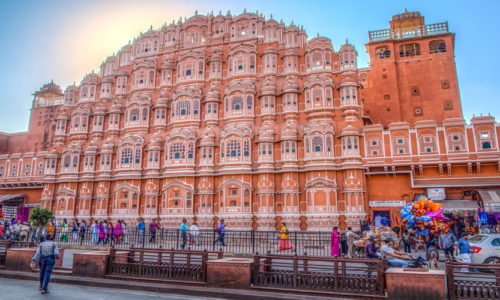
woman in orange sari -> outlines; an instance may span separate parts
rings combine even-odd
[[[289,232],[285,223],[282,223],[282,226],[280,230],[280,236],[278,246],[278,251],[289,250],[293,249],[293,247],[291,242],[289,239]]]

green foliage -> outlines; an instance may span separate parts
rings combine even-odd
[[[53,212],[45,208],[41,208],[37,207],[38,208],[33,208],[30,213],[30,220],[34,226],[41,227],[46,226],[53,218],[54,220],[54,216]]]

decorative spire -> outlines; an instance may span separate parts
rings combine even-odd
[[[247,9],[245,8],[244,7],[243,14],[246,14],[247,13]]]
[[[273,18],[273,16],[274,15],[270,14],[270,20],[274,19]]]
[[[198,15],[198,10],[195,10],[195,16]]]

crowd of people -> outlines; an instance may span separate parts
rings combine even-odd
[[[437,234],[419,235],[412,230],[405,230],[400,234],[388,227],[382,227],[377,229],[379,230],[379,236],[373,235],[368,235],[361,248],[357,243],[361,238],[362,233],[354,233],[349,226],[345,232],[340,232],[337,226],[333,228],[331,234],[331,256],[336,257],[344,257],[351,258],[358,257],[378,259],[379,258],[387,258],[389,266],[407,268],[411,262],[418,260],[427,261],[428,267],[433,268],[439,268],[440,249],[445,254],[446,260],[457,261],[467,263],[471,263],[471,248],[468,239],[470,235],[464,231],[458,239],[450,229]],[[425,253],[425,259],[418,256],[419,252]],[[485,230],[484,233],[490,233]]]

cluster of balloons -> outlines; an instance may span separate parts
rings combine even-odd
[[[426,235],[430,232],[436,233],[440,230],[443,231],[447,231],[450,229],[447,223],[443,223],[449,219],[443,216],[443,210],[440,204],[434,202],[424,197],[415,202],[406,204],[400,212],[407,229],[414,229],[417,234]]]

